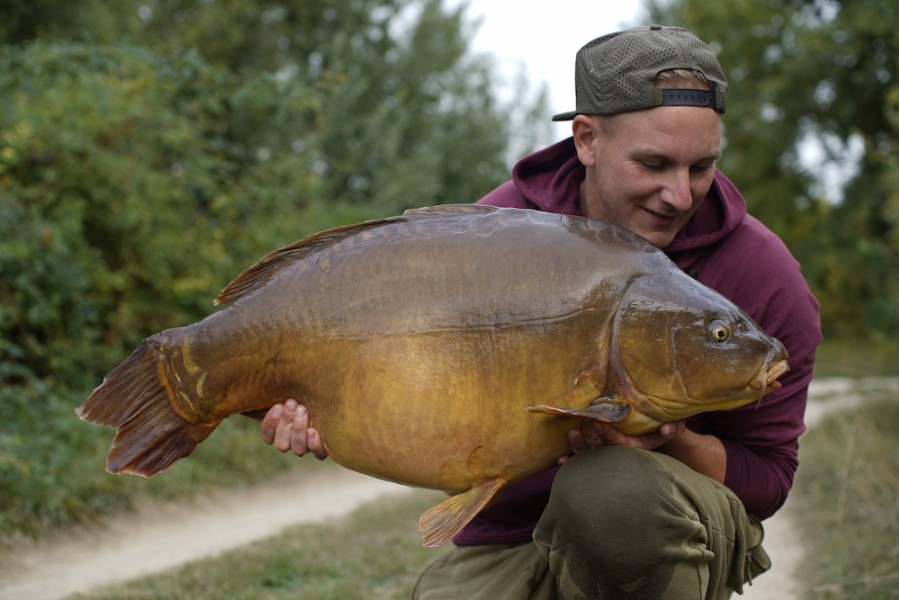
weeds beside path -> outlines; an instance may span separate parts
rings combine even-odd
[[[133,513],[121,515],[62,539],[46,539],[0,558],[0,600],[55,600],[99,586],[128,580],[143,575],[165,570],[271,536],[292,525],[324,521],[345,515],[361,504],[386,495],[408,493],[411,489],[342,469],[316,471],[305,478],[303,471],[278,478],[270,483],[250,489],[217,493],[187,502],[149,502]]]
[[[802,596],[802,586],[796,575],[803,557],[802,536],[797,534],[795,519],[795,495],[791,495],[785,505],[777,514],[765,522],[765,547],[773,563],[773,568],[744,589],[742,600],[799,600]],[[829,378],[812,382],[810,390],[810,399],[805,418],[807,429],[812,429],[828,415],[840,410],[848,410],[861,404],[866,393],[872,389],[894,389],[899,391],[899,380],[890,378],[869,378],[861,381],[848,378]]]

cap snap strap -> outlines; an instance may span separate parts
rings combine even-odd
[[[698,106],[715,108],[716,104],[716,95],[714,91],[695,89],[660,89],[661,95],[661,101],[656,104],[667,105],[675,105]]]

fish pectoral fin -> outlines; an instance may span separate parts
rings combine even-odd
[[[419,529],[422,536],[423,546],[429,548],[439,547],[448,541],[475,517],[493,499],[496,494],[507,482],[501,478],[495,478],[483,482],[465,492],[451,496],[422,514],[419,521]]]
[[[621,402],[599,399],[591,405],[583,409],[556,407],[545,405],[540,405],[527,407],[526,410],[530,412],[584,418],[605,422],[615,423],[623,420],[630,414],[630,407],[626,404]]]

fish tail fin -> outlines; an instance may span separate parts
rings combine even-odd
[[[501,478],[495,478],[483,482],[463,493],[451,496],[422,514],[419,521],[419,527],[422,537],[423,546],[430,548],[440,547],[448,541],[475,517],[479,512],[485,508],[507,482]]]
[[[146,477],[162,471],[179,459],[186,456],[215,429],[218,423],[190,423],[175,411],[161,382],[155,357],[159,343],[154,336],[144,341],[127,359],[106,376],[102,382],[75,412],[86,422],[114,427],[117,431],[107,457],[107,471],[114,473],[128,472]]]

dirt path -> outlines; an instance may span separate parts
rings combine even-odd
[[[764,522],[765,532],[764,546],[772,560],[773,568],[744,589],[743,594],[740,598],[748,600],[799,600],[802,591],[795,572],[803,556],[802,548],[793,521],[793,507],[789,497],[787,503],[772,517]],[[826,415],[840,407],[842,394],[849,391],[848,380],[829,380],[823,383],[814,382],[810,390],[810,397],[817,401],[809,403],[805,418],[809,430]]]
[[[292,475],[252,489],[223,492],[204,497],[202,501],[150,504],[139,510],[139,517],[127,515],[110,519],[100,525],[66,538],[42,540],[39,544],[17,548],[15,555],[0,556],[0,600],[55,600],[102,585],[124,581],[146,574],[161,571],[275,535],[287,526],[302,523],[320,522],[347,514],[362,504],[388,495],[408,493],[410,488],[371,478],[348,470],[317,471],[312,477]]]
[[[739,598],[747,600],[799,600],[804,590],[796,573],[803,558],[803,550],[800,541],[803,537],[796,529],[793,520],[796,509],[789,498],[783,508],[773,517],[765,521],[765,548],[772,560],[774,567],[747,587]],[[869,378],[861,381],[845,378],[829,378],[812,382],[810,389],[810,399],[805,418],[807,429],[811,429],[829,414],[841,410],[849,410],[863,403],[867,390],[889,390],[899,394],[899,378]]]
[[[274,535],[287,526],[299,523],[321,521],[347,514],[361,504],[386,495],[408,493],[408,488],[374,479],[346,470],[337,469],[317,472],[314,477],[292,475],[260,487],[216,494],[197,502],[154,505],[134,516],[118,517],[88,531],[19,548],[14,555],[0,556],[0,600],[55,600],[105,584],[123,581],[145,574],[160,571]],[[797,600],[801,589],[793,574],[803,555],[791,518],[792,509],[789,502],[786,507],[766,523],[766,547],[776,566],[744,591],[742,598],[749,600]],[[813,383],[807,421],[811,428],[827,413],[855,406],[862,401],[858,383],[840,378]],[[870,380],[865,386],[899,390],[899,380]]]

